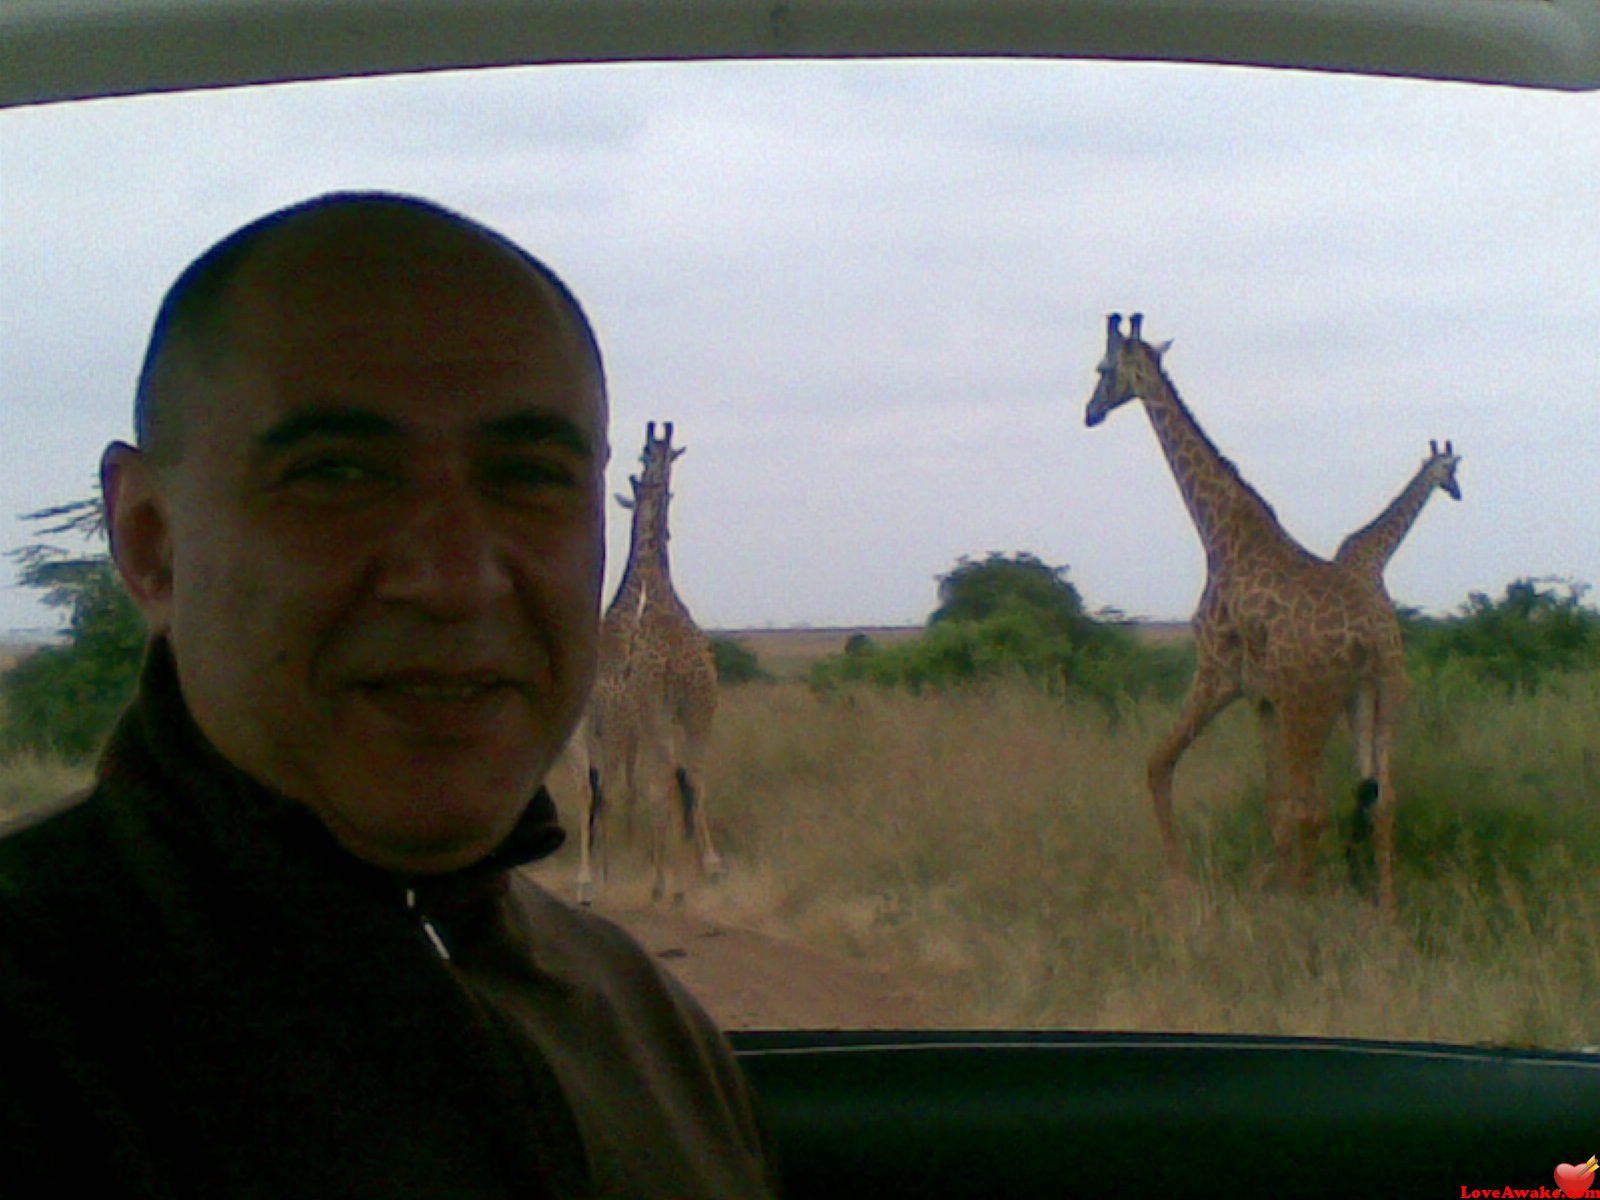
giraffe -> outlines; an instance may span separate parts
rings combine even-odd
[[[1155,348],[1141,338],[1142,315],[1133,315],[1129,337],[1122,336],[1120,315],[1111,314],[1097,388],[1086,409],[1086,424],[1097,427],[1118,405],[1141,399],[1205,549],[1208,576],[1193,622],[1198,659],[1197,672],[1175,726],[1147,761],[1147,779],[1157,823],[1171,871],[1180,878],[1189,874],[1173,825],[1172,784],[1178,760],[1218,713],[1243,696],[1259,715],[1267,763],[1266,811],[1275,847],[1271,876],[1302,891],[1309,886],[1313,852],[1329,820],[1319,781],[1322,752],[1339,716],[1350,715],[1363,782],[1361,803],[1380,875],[1379,900],[1385,912],[1394,912],[1391,741],[1407,687],[1398,620],[1378,582],[1311,554],[1283,530],[1272,509],[1207,438],[1161,367],[1168,344]]]
[[[587,767],[589,805],[580,835],[579,902],[589,904],[593,895],[593,860],[597,858],[608,804],[617,792],[644,801],[651,822],[652,896],[659,902],[668,892],[672,851],[673,796],[677,798],[683,835],[697,846],[701,869],[713,879],[723,872],[723,863],[712,842],[705,804],[704,763],[717,702],[716,670],[709,640],[696,624],[672,585],[668,550],[671,465],[685,450],[671,446],[673,425],[668,421],[659,440],[653,421],[648,426],[640,475],[630,477],[632,497],[615,497],[632,515],[630,552],[618,589],[602,620],[596,681],[589,707],[574,742]]]
[[[1460,458],[1453,452],[1453,443],[1447,440],[1441,452],[1436,441],[1430,441],[1429,455],[1403,489],[1373,521],[1345,538],[1336,551],[1334,561],[1364,576],[1388,598],[1383,576],[1386,565],[1409,531],[1435,488],[1445,491],[1454,501],[1462,498],[1455,472]],[[1373,807],[1377,801],[1376,788],[1365,779],[1357,792],[1357,806],[1350,820],[1346,855],[1352,879],[1360,881],[1369,876]],[[1358,745],[1362,737],[1362,723],[1367,714],[1353,705],[1348,718]]]
[[[1381,580],[1385,567],[1419,515],[1435,488],[1442,490],[1454,500],[1460,501],[1461,495],[1455,472],[1460,459],[1449,440],[1441,451],[1436,441],[1430,441],[1429,455],[1399,494],[1373,521],[1345,538],[1336,552],[1334,561]]]

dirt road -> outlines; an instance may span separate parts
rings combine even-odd
[[[926,1024],[924,1009],[914,987],[871,965],[820,953],[807,947],[746,930],[722,927],[686,913],[655,909],[601,910],[605,915],[625,927],[698,997],[709,1012],[725,1029],[832,1028],[912,1028]]]

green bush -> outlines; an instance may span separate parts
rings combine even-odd
[[[758,656],[738,640],[725,636],[714,636],[710,638],[719,684],[726,685],[771,681],[773,676],[760,665]]]
[[[1089,696],[1115,707],[1124,699],[1151,694],[1167,698],[1181,694],[1192,671],[1192,651],[1185,646],[1147,647],[1115,614],[1097,618],[1086,612],[1076,588],[1066,579],[1067,567],[1052,567],[1030,554],[989,554],[982,562],[963,557],[949,573],[939,578],[939,605],[919,637],[886,648],[864,637],[852,640],[845,653],[816,662],[810,676],[813,688],[828,690],[854,681],[920,692],[1010,677],[1022,677],[1055,692]]]
[[[1054,629],[1038,612],[1014,603],[982,620],[954,620],[931,625],[919,637],[888,647],[867,640],[857,644],[851,652],[822,660],[813,666],[812,683],[824,687],[846,682],[862,681],[920,692],[925,689],[972,682],[1008,674],[1020,674],[1039,679],[1060,678],[1073,661],[1074,649],[1069,637]]]
[[[0,748],[15,754],[18,750],[79,763],[92,757],[133,693],[147,635],[144,620],[121,586],[108,562],[81,574],[75,583],[68,642],[36,650],[0,677],[5,698],[6,724],[0,732]]]
[[[45,605],[69,612],[65,643],[37,650],[0,676],[6,719],[0,734],[0,751],[30,753],[79,763],[92,757],[133,693],[147,635],[144,620],[123,588],[105,551],[74,555],[47,543],[36,543],[14,552],[20,585],[41,591]],[[28,514],[23,519],[44,522],[44,535],[65,533],[103,545],[104,525],[99,501],[92,498]]]
[[[1193,640],[1188,638],[1161,644],[1147,644],[1125,624],[1119,623],[1115,631],[1123,636],[1101,642],[1094,650],[1084,655],[1078,665],[1077,684],[1095,697],[1118,700],[1151,699],[1169,703],[1176,702],[1186,695],[1196,670],[1197,658]]]
[[[1413,675],[1419,680],[1448,679],[1455,690],[1462,686],[1462,676],[1506,693],[1533,692],[1557,676],[1600,666],[1600,613],[1582,603],[1588,586],[1567,581],[1522,578],[1508,585],[1499,601],[1481,592],[1472,594],[1456,617],[1429,620],[1408,612],[1402,616]]]

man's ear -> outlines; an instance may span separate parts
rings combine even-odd
[[[164,632],[170,625],[173,575],[168,507],[160,471],[137,449],[122,442],[113,442],[104,452],[100,466],[101,487],[112,558],[128,591],[154,633]]]

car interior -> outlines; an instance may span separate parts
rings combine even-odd
[[[729,1035],[760,1096],[790,1200],[879,1196],[935,1198],[1195,1194],[1437,1197],[1500,1194],[1491,1188],[1550,1188],[1552,1167],[1600,1149],[1600,1055],[1580,1047],[1477,1045],[1220,1032],[833,1028],[735,1030]],[[794,60],[991,59],[1158,62],[1293,69],[1569,93],[1600,90],[1600,3],[1587,0],[429,0],[8,0],[0,10],[0,107],[18,110],[179,91],[545,64]],[[1093,972],[1093,962],[1061,964],[1063,972]]]

